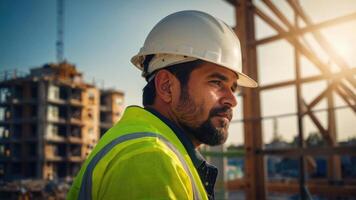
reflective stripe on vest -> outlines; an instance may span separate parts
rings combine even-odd
[[[198,190],[197,183],[196,183],[192,174],[185,160],[178,150],[174,146],[173,144],[169,142],[166,138],[158,134],[147,132],[138,132],[140,133],[135,133],[124,135],[115,139],[108,144],[97,153],[90,161],[87,166],[82,178],[82,181],[78,200],[92,200],[92,177],[94,169],[98,162],[112,149],[117,145],[123,142],[134,139],[145,137],[154,137],[158,138],[166,144],[176,155],[179,159],[190,179],[193,187],[193,194],[195,200],[201,200],[200,194]]]

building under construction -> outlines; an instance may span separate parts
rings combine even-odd
[[[77,173],[82,163],[102,134],[116,122],[121,116],[123,109],[124,96],[123,92],[115,90],[103,90],[91,84],[85,83],[81,73],[76,70],[75,66],[68,63],[64,62],[58,64],[47,64],[41,67],[32,69],[29,75],[4,72],[0,85],[0,180],[40,179],[48,180],[72,177]]]

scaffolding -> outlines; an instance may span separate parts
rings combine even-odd
[[[341,180],[341,170],[340,155],[356,156],[356,146],[338,146],[336,123],[334,95],[338,95],[346,103],[346,107],[356,113],[356,97],[355,93],[356,83],[355,79],[356,71],[355,66],[350,66],[336,51],[323,35],[320,29],[356,19],[355,13],[318,23],[314,23],[304,10],[298,0],[286,0],[294,15],[294,21],[288,19],[284,10],[279,9],[271,0],[263,0],[257,3],[262,3],[268,12],[260,8],[254,0],[226,0],[235,8],[236,24],[236,33],[241,41],[243,57],[244,73],[258,81],[259,70],[257,59],[257,48],[263,45],[281,40],[287,41],[294,49],[294,59],[295,79],[261,86],[257,89],[246,89],[242,90],[244,124],[245,178],[228,182],[228,190],[244,190],[247,200],[262,200],[267,198],[267,192],[299,193],[301,199],[312,199],[311,194],[320,194],[332,197],[345,196],[356,196],[356,186],[355,181],[347,181]],[[286,87],[287,86],[294,86],[296,94],[298,134],[298,148],[280,149],[264,149],[264,144],[262,132],[262,122],[263,118],[261,114],[261,91],[274,90]],[[299,181],[279,182],[271,182],[267,180],[266,174],[265,157],[272,155],[299,158]],[[328,156],[327,179],[315,181],[306,179],[306,163],[308,159],[316,155]],[[328,145],[322,148],[306,147],[304,139],[304,128],[303,119],[309,117]],[[323,80],[327,85],[326,89],[308,103],[300,90],[304,84]],[[256,40],[255,35],[256,31],[255,18],[261,19],[278,33],[276,35]],[[301,77],[301,56],[307,59],[321,72],[318,76]],[[315,106],[325,99],[327,103],[327,126],[323,125],[316,114]],[[330,61],[328,63],[321,59],[305,37],[308,32],[325,53]],[[338,72],[334,72],[330,69],[332,64],[338,67]]]

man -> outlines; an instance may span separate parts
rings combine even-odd
[[[143,91],[143,108],[136,106],[131,106],[127,108],[121,120],[103,136],[79,172],[68,195],[68,199],[214,199],[214,186],[217,173],[217,169],[206,162],[195,149],[201,144],[214,145],[224,144],[228,135],[228,129],[232,116],[232,108],[238,105],[234,93],[238,86],[256,87],[257,83],[242,73],[241,66],[241,54],[239,40],[231,29],[222,21],[202,12],[196,11],[182,11],[170,15],[159,22],[148,35],[144,45],[138,54],[132,58],[133,64],[139,68],[148,82]]]

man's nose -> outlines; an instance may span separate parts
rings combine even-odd
[[[235,93],[229,89],[227,89],[222,98],[222,102],[220,102],[224,105],[231,107],[231,108],[236,106],[237,104],[237,98]]]

